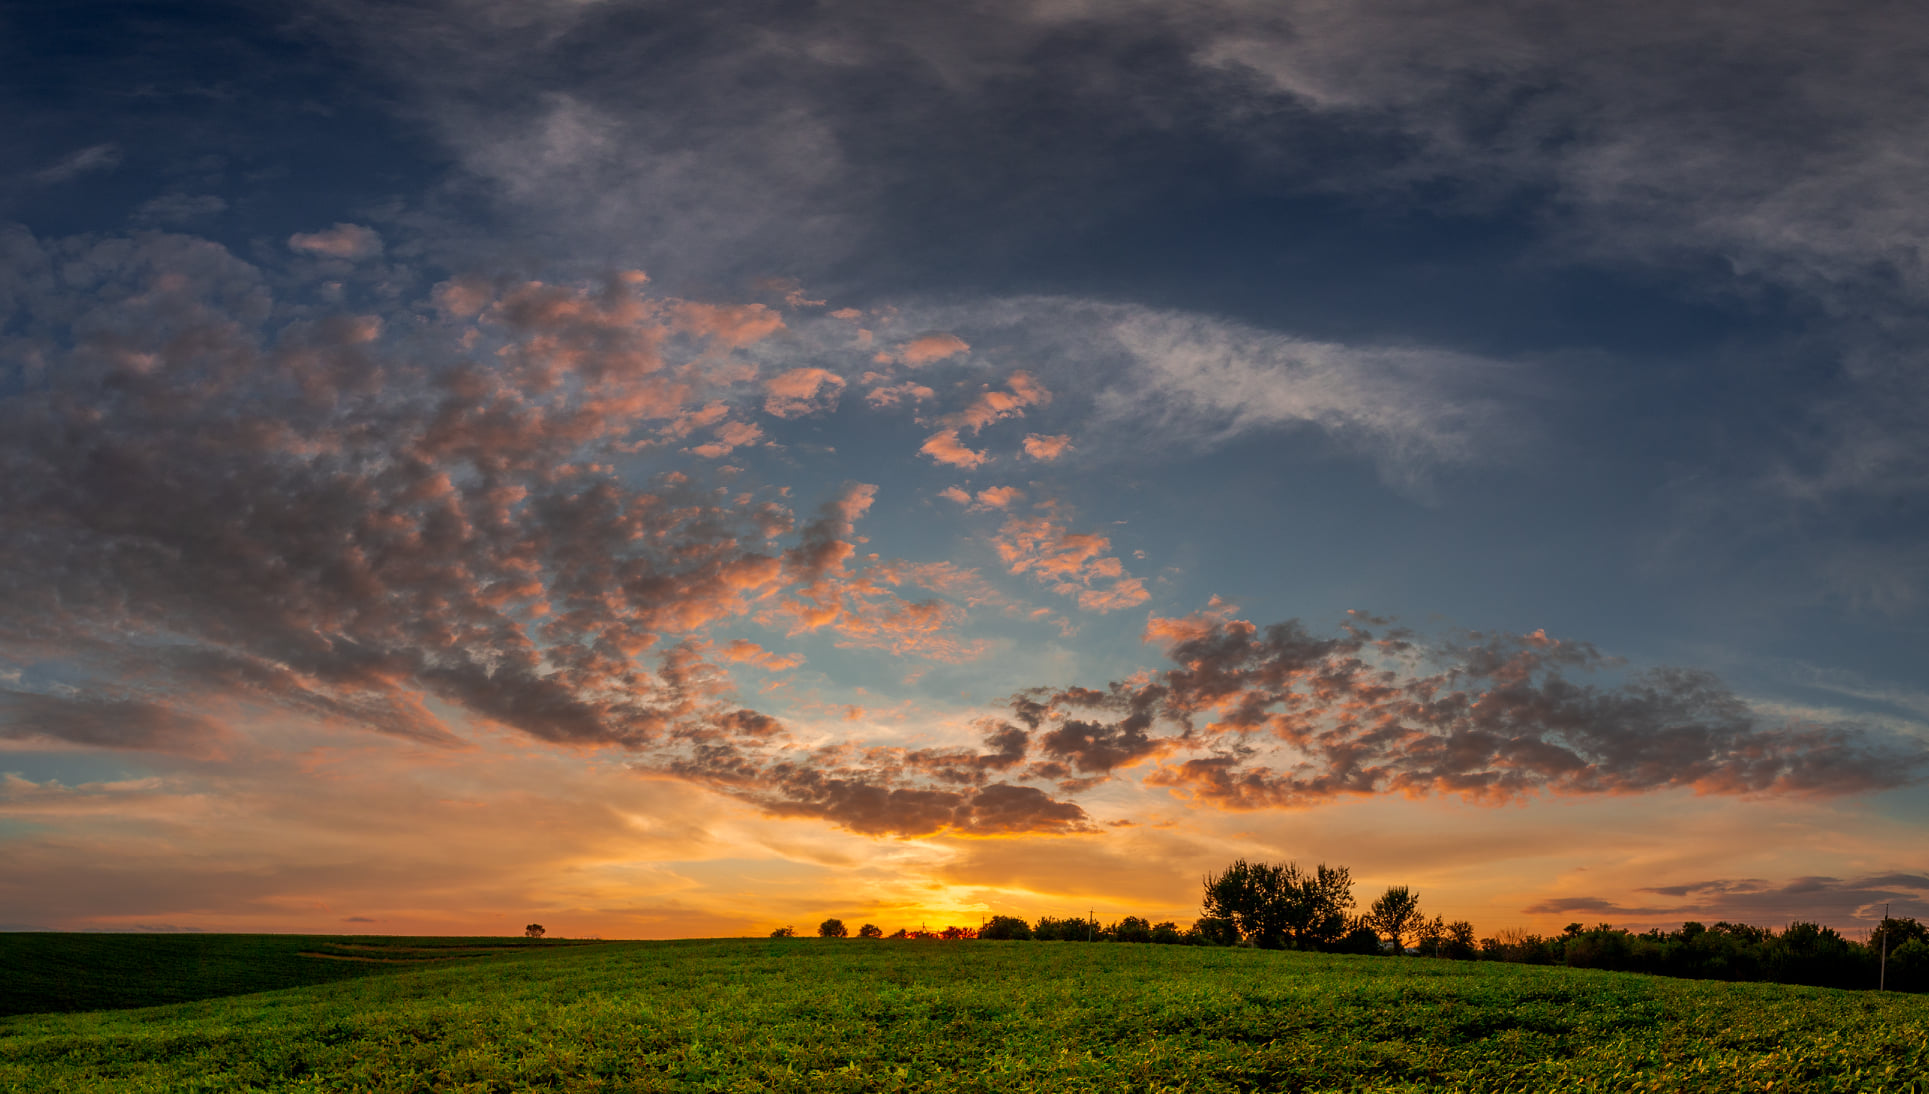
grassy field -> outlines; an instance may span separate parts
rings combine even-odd
[[[306,987],[148,1009],[0,1018],[0,1091],[665,1091],[1446,1091],[1784,1091],[1929,1092],[1929,998],[1757,984],[1726,984],[1519,965],[1128,945],[750,940],[537,948]]]
[[[487,958],[537,947],[550,948],[577,943],[516,938],[406,938],[285,935],[0,933],[0,1015],[161,1005],[323,983],[418,967],[435,962]]]

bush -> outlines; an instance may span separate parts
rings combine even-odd
[[[859,928],[858,937],[866,939],[876,939],[882,937],[883,932],[879,927],[873,924],[866,923]]]
[[[787,925],[771,930],[769,937],[774,938],[791,938],[795,936],[795,932],[793,927]]]
[[[841,919],[831,918],[821,923],[817,931],[819,938],[839,939],[847,937],[848,931]]]

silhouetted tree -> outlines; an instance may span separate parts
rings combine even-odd
[[[1407,938],[1414,935],[1422,918],[1417,895],[1405,886],[1388,887],[1383,895],[1374,901],[1366,918],[1370,926],[1390,940],[1396,953],[1405,953]]]
[[[774,938],[791,938],[795,936],[795,932],[793,927],[787,925],[771,930],[769,937]]]
[[[847,937],[848,931],[841,919],[831,918],[821,923],[817,931],[819,938],[838,939]]]
[[[1122,942],[1148,943],[1152,941],[1152,928],[1148,921],[1138,917],[1128,916],[1108,929],[1112,940]]]
[[[545,936],[545,928],[540,924],[531,923],[525,927],[525,936],[534,939],[539,939]]]
[[[1289,941],[1305,949],[1337,943],[1348,928],[1347,910],[1354,906],[1348,869],[1321,864],[1310,872],[1301,870],[1296,863],[1268,864],[1237,860],[1222,874],[1205,878],[1202,910],[1207,918],[1231,919],[1243,940],[1265,948],[1279,948]]]
[[[1225,917],[1206,916],[1195,920],[1190,932],[1202,938],[1208,945],[1228,946],[1237,944],[1240,940],[1238,928],[1231,918]]]
[[[866,923],[859,928],[858,937],[866,939],[877,939],[881,937],[883,933],[880,927],[873,924]]]
[[[1032,930],[1025,920],[1009,916],[993,916],[980,931],[978,937],[987,940],[1030,940],[1034,937]]]
[[[1333,947],[1336,952],[1353,954],[1378,956],[1384,953],[1380,936],[1365,919],[1361,918],[1354,921],[1346,933]]]

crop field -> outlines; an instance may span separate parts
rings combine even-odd
[[[309,960],[383,970],[377,975],[145,1009],[0,1018],[0,1092],[355,1091],[379,1092],[636,1091],[1824,1091],[1929,1094],[1929,998],[1759,984],[1733,984],[1510,964],[1120,944],[741,940],[533,947],[415,964]],[[431,940],[387,940],[404,952]]]
[[[414,938],[280,935],[0,933],[0,1015],[160,1005],[330,982],[417,967],[435,962],[487,958],[539,947],[549,948],[579,944],[557,940],[440,937]]]

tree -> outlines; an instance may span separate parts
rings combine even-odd
[[[1405,953],[1406,938],[1417,934],[1417,929],[1422,918],[1417,895],[1406,886],[1388,887],[1382,896],[1374,901],[1366,918],[1367,924],[1392,941],[1395,953]]]
[[[539,939],[545,936],[545,928],[540,924],[531,923],[525,927],[525,936],[534,939]]]
[[[873,924],[866,923],[859,928],[858,937],[866,939],[876,939],[881,938],[883,933],[880,927]]]
[[[1336,944],[1348,930],[1347,910],[1354,906],[1348,869],[1319,864],[1313,871],[1304,871],[1292,862],[1281,864],[1251,863],[1238,859],[1222,874],[1205,877],[1202,910],[1207,919],[1230,919],[1242,940],[1264,948],[1280,948],[1290,942],[1304,949]]]
[[[1008,916],[994,916],[981,928],[978,938],[988,940],[1031,940],[1033,936],[1032,929],[1024,919]]]
[[[831,918],[824,921],[818,928],[817,934],[820,938],[839,939],[847,937],[848,931],[841,919]]]
[[[769,936],[774,939],[783,938],[791,938],[795,936],[795,932],[793,927],[788,925],[772,929]]]

